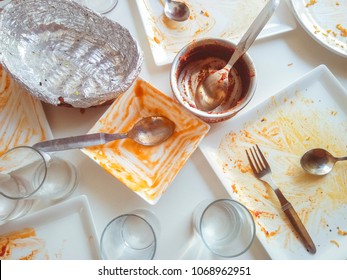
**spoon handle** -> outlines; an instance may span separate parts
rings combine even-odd
[[[271,17],[278,6],[281,0],[269,0],[267,4],[263,8],[252,23],[245,34],[242,37],[236,47],[237,52],[235,51],[230,60],[227,64],[232,66],[237,60],[239,58],[246,52],[253,43],[258,35]]]
[[[343,157],[339,157],[335,159],[338,161],[342,161],[347,160],[347,156]]]
[[[74,149],[80,149],[86,147],[104,144],[111,141],[119,139],[123,139],[128,137],[127,133],[112,134],[102,133],[95,133],[91,134],[55,139],[45,141],[34,144],[33,147],[41,151],[45,152],[49,152],[65,150]]]

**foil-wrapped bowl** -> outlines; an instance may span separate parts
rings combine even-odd
[[[143,54],[137,42],[126,28],[72,1],[66,0],[13,0],[0,13],[0,62],[12,76],[34,96],[42,101],[55,105],[65,105],[80,108],[86,108],[103,104],[116,98],[128,89],[140,73],[143,59]]]

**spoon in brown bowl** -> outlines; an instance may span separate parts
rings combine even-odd
[[[164,13],[166,16],[168,18],[172,20],[181,22],[186,20],[188,19],[190,15],[190,11],[188,6],[183,2],[169,0],[165,0],[164,9]]]
[[[142,145],[147,146],[153,146],[158,145],[167,140],[174,133],[175,125],[172,121],[165,117],[151,116],[153,117],[145,117],[136,123],[128,133],[117,133],[113,134],[103,133],[96,133],[50,140],[37,143],[32,146],[35,148],[44,152],[49,152],[73,149],[80,149],[86,147],[104,144],[111,141],[127,138],[129,138]]]
[[[300,162],[303,169],[308,173],[313,175],[317,175],[321,176],[330,173],[334,166],[337,161],[340,161],[347,160],[347,157],[335,157],[327,151],[324,149],[320,148],[316,148],[308,151],[302,156]]]
[[[210,70],[208,75],[197,87],[195,94],[195,103],[197,108],[203,111],[210,111],[218,107],[224,100],[228,94],[229,74],[234,65],[243,54],[247,52],[247,51],[270,18],[276,9],[280,2],[280,0],[269,0],[242,37],[236,47],[230,59],[222,69],[218,70]]]

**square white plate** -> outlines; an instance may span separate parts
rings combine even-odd
[[[108,172],[150,204],[156,204],[184,165],[196,149],[203,138],[209,131],[210,126],[186,110],[173,99],[139,77],[129,90],[122,95],[114,102],[89,131],[89,133],[119,133],[129,131],[141,118],[152,116],[163,116],[174,122],[176,126],[173,135],[161,144],[154,146],[143,146],[130,139],[124,139],[110,142],[99,146],[85,148],[81,150]]]
[[[17,232],[23,232],[24,228],[35,232],[29,237],[12,240],[8,247],[8,253],[0,257],[0,259],[40,259],[63,260],[78,260],[99,259],[99,244],[87,197],[83,195],[75,197],[63,202],[41,210],[17,220],[12,221],[0,227],[0,243],[4,240],[1,236]]]
[[[187,21],[179,23],[168,20],[163,14],[164,0],[136,0],[147,37],[156,65],[162,65],[171,63],[179,50],[184,46],[193,40],[208,37],[214,37],[223,38],[231,41],[237,43],[240,38],[260,11],[266,1],[254,0],[222,0],[218,1],[202,0],[195,0],[185,1],[191,11],[191,16]],[[258,38],[262,38],[281,33],[287,32],[296,28],[295,20],[290,12],[289,14],[287,4],[282,2],[275,13],[259,36]]]
[[[41,102],[30,95],[16,82],[11,77],[0,65],[0,144],[0,155],[12,147],[23,145],[31,145],[37,142],[52,138],[52,133],[48,124]]]
[[[300,158],[309,149],[319,147],[327,149],[336,156],[346,155],[347,133],[347,92],[327,68],[321,65],[284,89],[255,108],[230,120],[207,136],[200,144],[200,148],[231,197],[243,203],[252,213],[257,226],[257,236],[272,259],[347,259],[347,180],[344,163],[339,162],[328,176],[316,177],[305,173],[300,166]],[[294,207],[306,227],[317,247],[317,253],[313,255],[309,254],[299,240],[293,233],[290,224],[282,212],[278,201],[271,188],[255,178],[247,160],[245,150],[257,143],[267,158],[271,167],[274,181]]]

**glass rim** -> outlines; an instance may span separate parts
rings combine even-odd
[[[252,245],[256,235],[256,227],[255,222],[253,216],[247,207],[241,203],[233,199],[229,198],[220,198],[222,199],[217,199],[210,202],[208,204],[203,211],[199,220],[199,229],[202,241],[211,252],[216,255],[220,257],[227,258],[233,258],[241,255],[247,251],[251,246]],[[247,215],[249,215],[251,221],[251,225],[252,237],[250,240],[248,245],[241,251],[237,253],[233,254],[223,254],[219,253],[212,249],[206,241],[203,235],[202,226],[202,221],[205,214],[211,206],[218,203],[223,201],[228,202],[235,203],[243,209]]]
[[[99,13],[101,14],[105,14],[112,11],[118,4],[118,0],[111,0],[109,4],[106,8],[98,10],[95,11]],[[85,4],[89,9],[90,7],[88,5],[89,1],[87,0],[82,0],[84,1],[80,1],[78,2],[82,2],[82,4]]]
[[[7,154],[16,150],[23,149],[28,149],[32,150],[38,154],[41,158],[43,162],[44,170],[43,178],[38,187],[34,190],[25,195],[21,196],[11,196],[6,194],[2,192],[0,192],[0,196],[1,195],[9,199],[16,200],[24,199],[28,199],[29,198],[40,190],[45,181],[47,174],[47,164],[46,159],[43,153],[39,150],[31,146],[23,145],[21,146],[16,146],[12,148],[9,149],[0,156],[0,159]]]
[[[104,239],[104,238],[109,227],[116,221],[123,218],[131,217],[135,217],[140,219],[145,222],[147,226],[149,226],[150,229],[153,235],[154,240],[153,244],[154,243],[153,253],[151,255],[149,259],[152,260],[154,257],[156,253],[157,245],[157,235],[155,230],[153,226],[144,218],[137,214],[133,213],[127,213],[118,216],[109,221],[103,230],[100,240],[100,253],[102,258],[106,260],[109,259],[104,257],[105,256],[103,243]]]

